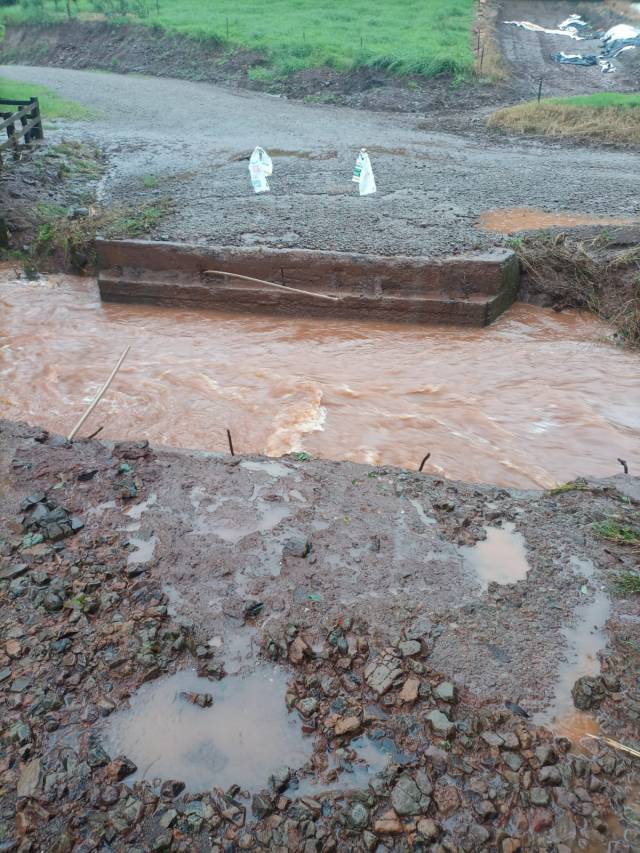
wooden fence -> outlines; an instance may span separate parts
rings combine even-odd
[[[6,130],[7,138],[6,142],[0,142],[0,164],[1,166],[4,150],[11,150],[14,159],[20,159],[21,138],[24,146],[30,146],[33,142],[44,138],[42,123],[38,99],[33,97],[28,100],[16,100],[0,98],[0,132]]]

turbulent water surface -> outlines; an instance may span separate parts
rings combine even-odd
[[[105,380],[126,344],[132,349],[113,386],[80,433],[86,435],[103,425],[101,437],[142,438],[176,447],[222,450],[227,448],[226,428],[231,430],[236,452],[278,455],[304,450],[315,456],[416,467],[427,452],[432,453],[424,471],[460,479],[512,486],[548,486],[581,475],[607,475],[621,472],[617,458],[632,460],[640,447],[640,403],[637,355],[619,350],[602,340],[607,330],[591,316],[516,305],[488,329],[417,326],[335,320],[297,320],[145,306],[102,304],[93,279],[52,276],[28,283],[6,268],[0,275],[0,413],[7,418],[27,420],[66,434]]]

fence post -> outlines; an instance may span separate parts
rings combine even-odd
[[[32,97],[29,99],[32,106],[31,115],[30,113],[32,119],[37,119],[38,121],[30,133],[30,138],[38,140],[42,140],[44,137],[41,114],[40,115],[39,101],[37,97]]]
[[[19,151],[18,138],[15,133],[15,124],[13,123],[7,126],[7,132],[8,140],[12,143],[13,153],[13,160],[19,160]]]
[[[20,120],[23,130],[29,122],[31,114],[20,115]],[[23,133],[24,141],[25,145],[30,145],[31,139],[31,133],[32,132],[28,131]]]

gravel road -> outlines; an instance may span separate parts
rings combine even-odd
[[[52,139],[59,135],[100,143],[106,150],[110,167],[100,187],[101,201],[146,204],[170,195],[176,207],[155,236],[219,245],[258,245],[376,252],[382,254],[441,254],[498,244],[505,238],[482,231],[475,224],[481,212],[491,208],[540,207],[548,211],[583,212],[630,218],[640,213],[640,174],[637,168],[637,153],[496,137],[430,132],[429,122],[414,115],[390,114],[299,102],[202,83],[44,67],[3,66],[0,73],[14,79],[46,85],[64,97],[74,99],[101,112],[93,122],[64,125],[47,135]],[[255,196],[250,187],[246,156],[259,143],[275,157],[271,193]],[[350,178],[357,151],[363,145],[369,149],[378,185],[377,195],[360,199]]]

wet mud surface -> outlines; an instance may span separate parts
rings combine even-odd
[[[237,452],[279,455],[290,452],[376,464],[398,464],[414,470],[429,451],[426,473],[512,487],[550,487],[583,474],[606,476],[621,471],[617,458],[628,459],[633,472],[640,442],[637,396],[637,356],[606,343],[609,328],[586,313],[563,313],[517,304],[489,328],[473,329],[333,320],[296,320],[144,306],[101,304],[93,279],[47,275],[33,283],[17,277],[10,267],[0,272],[1,410],[6,418],[39,420],[49,429],[69,432],[127,344],[133,347],[112,388],[85,429],[85,435],[102,426],[102,438],[145,438],[168,446],[209,450],[228,449],[226,429],[230,429]],[[282,505],[253,503],[274,526]],[[232,524],[225,536],[232,542],[241,528]],[[373,364],[386,365],[383,377],[371,368]]]
[[[631,525],[637,516],[638,480],[630,476],[578,483],[564,491],[520,493],[456,483],[394,469],[296,460],[218,456],[153,449],[142,443],[67,442],[36,429],[3,421],[0,436],[2,543],[0,570],[0,685],[3,787],[0,792],[0,838],[6,849],[93,850],[427,850],[607,849],[627,853],[637,848],[639,830],[632,759],[596,740],[583,739],[584,723],[557,736],[525,715],[559,708],[563,686],[591,672],[591,699],[581,692],[583,713],[595,730],[637,746],[640,709],[637,680],[640,631],[640,602],[619,596],[613,581],[637,562],[635,550],[600,539],[592,525],[611,516]],[[482,542],[488,526],[522,537],[529,569],[488,586],[460,552]],[[156,541],[145,562],[130,563],[131,535]],[[236,779],[207,731],[211,719],[228,755],[239,755]],[[580,634],[596,619],[600,622],[587,661],[580,659]],[[264,745],[254,728],[252,703],[262,707]],[[167,759],[158,778],[145,759]],[[215,760],[225,767],[214,783],[208,773]]]
[[[45,84],[58,93],[99,110],[102,116],[88,124],[69,126],[56,132],[102,146],[108,159],[108,170],[96,191],[100,205],[126,204],[141,208],[171,197],[174,209],[150,234],[156,238],[215,245],[297,248],[435,256],[504,244],[506,236],[489,232],[476,224],[485,210],[527,206],[574,215],[592,211],[594,197],[606,217],[634,220],[639,213],[637,155],[631,152],[597,150],[571,145],[442,132],[437,119],[297,102],[200,83],[69,70],[4,66],[1,72],[12,78]],[[247,157],[257,143],[275,153],[271,192],[256,196],[250,186]],[[355,155],[363,144],[370,152],[378,189],[377,195],[360,199],[351,178]],[[166,102],[172,103],[172,121],[167,123]],[[195,115],[191,105],[196,102],[201,106]],[[176,134],[176,127],[189,130]]]

